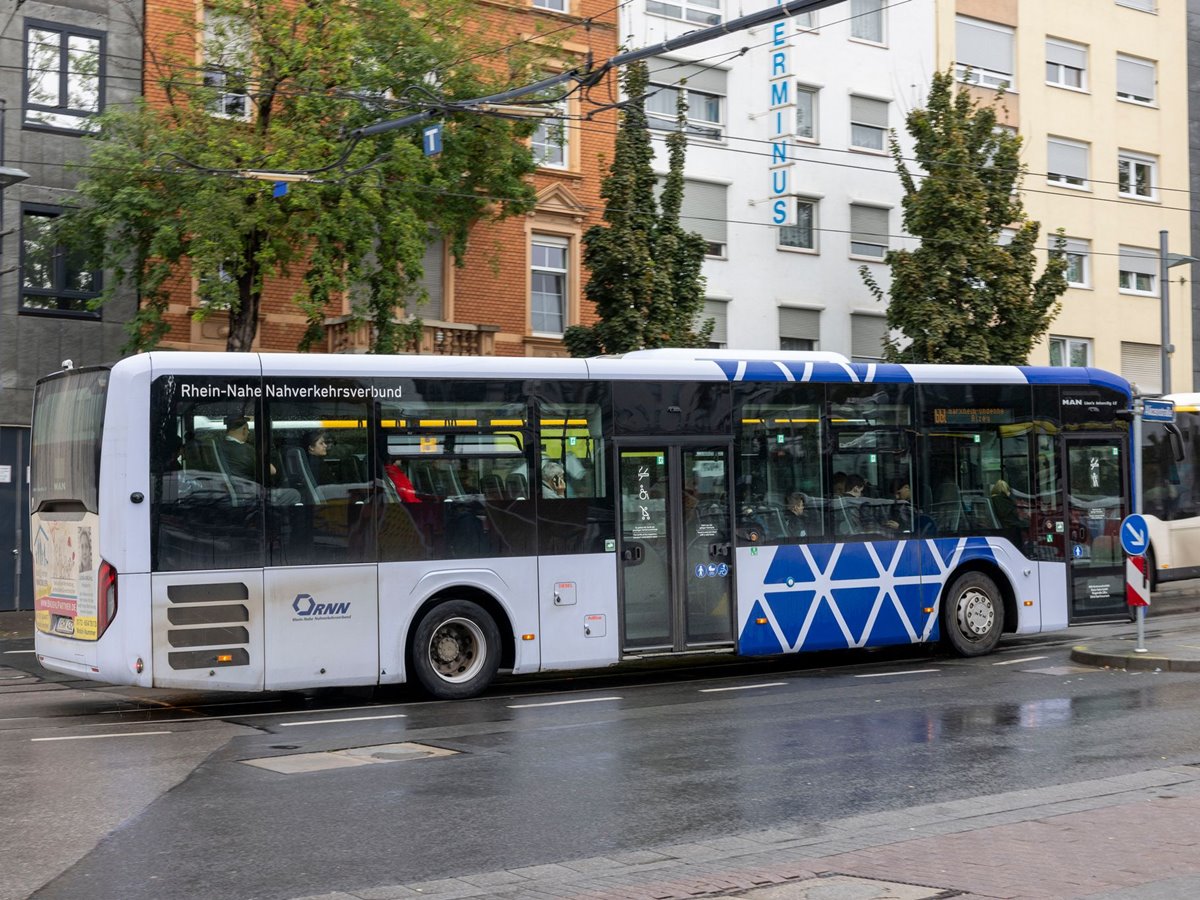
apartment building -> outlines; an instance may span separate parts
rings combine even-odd
[[[135,300],[127,294],[96,310],[88,303],[101,291],[104,275],[64,250],[55,237],[54,222],[73,201],[73,187],[88,159],[82,138],[92,127],[96,115],[109,106],[131,103],[141,92],[140,4],[97,3],[92,0],[28,1],[21,5],[4,4],[0,20],[0,165],[24,173],[28,178],[0,189],[0,610],[32,605],[32,566],[27,544],[28,498],[27,464],[33,387],[38,378],[57,369],[68,358],[78,367],[117,360],[127,337],[124,327],[135,311]]]
[[[1045,236],[1061,227],[1067,237],[1069,288],[1047,338],[1034,351],[1031,362],[1058,365],[1093,365],[1120,372],[1148,393],[1163,390],[1162,357],[1160,232],[1166,231],[1171,252],[1187,254],[1190,243],[1188,140],[1187,24],[1184,0],[957,0],[938,7],[938,62],[943,68],[951,64],[986,97],[1000,84],[1006,84],[1009,121],[1024,138],[1023,158],[1028,168],[1023,194],[1029,216],[1042,223]],[[1188,268],[1173,268],[1169,299],[1171,388],[1192,389],[1192,318]]]
[[[405,349],[409,352],[525,356],[566,355],[561,338],[567,326],[592,321],[590,308],[583,300],[582,234],[601,219],[600,179],[613,151],[617,111],[601,111],[585,124],[581,118],[595,109],[577,89],[558,104],[559,115],[541,119],[531,142],[540,165],[533,179],[538,198],[534,210],[524,216],[480,222],[471,232],[464,266],[456,267],[443,240],[433,240],[425,255],[423,284],[430,300],[413,311],[423,322],[421,338]],[[548,74],[583,66],[590,55],[599,64],[616,53],[616,11],[606,0],[480,0],[474,26],[508,44],[553,40],[556,50],[546,67]],[[166,318],[172,328],[161,346],[178,349],[223,349],[228,335],[228,318],[218,311],[202,318],[196,316],[202,304],[196,281],[183,271],[177,282]],[[254,348],[275,351],[295,350],[305,329],[305,316],[290,299],[304,288],[298,274],[274,279],[266,287]],[[194,66],[204,69],[202,42],[206,10],[198,0],[158,0],[147,4],[146,66],[149,74],[168,49],[177,53],[180,16],[194,14],[198,27]],[[327,310],[325,352],[365,352],[370,346],[369,328],[353,320],[348,296]],[[163,102],[162,90],[148,74],[147,95],[152,102]],[[606,98],[611,95],[603,82],[591,89]]]

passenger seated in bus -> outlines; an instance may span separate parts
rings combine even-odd
[[[414,485],[402,469],[397,461],[393,460],[384,466],[385,473],[393,484],[401,501],[407,503],[420,503],[421,499],[417,495]]]
[[[893,501],[888,511],[886,520],[883,524],[886,530],[910,534],[913,530],[913,513],[911,495],[911,486],[908,479],[904,478],[893,479],[891,486]]]
[[[562,465],[557,462],[551,461],[544,464],[542,468],[542,498],[560,499],[565,497],[566,491],[565,471]]]
[[[306,450],[305,461],[314,484],[321,485],[321,478],[322,464],[327,457],[329,446],[329,440],[325,432],[320,430],[307,432],[305,438]]]
[[[218,443],[218,451],[226,465],[229,475],[256,481],[256,455],[253,447],[249,442],[250,430],[248,417],[239,415],[226,416],[224,421],[226,432],[224,439]],[[269,470],[272,477],[276,475],[276,468],[273,463],[269,463]]]
[[[834,519],[834,533],[841,535],[854,535],[867,531],[862,497],[866,484],[865,480],[857,474],[845,475],[845,492],[842,496],[836,493],[837,475],[835,475],[835,494],[831,503]]]
[[[806,499],[804,493],[796,491],[789,494],[786,499],[786,507],[783,514],[786,535],[792,537],[807,537],[810,529],[810,520],[806,505]]]
[[[990,491],[990,502],[997,521],[1006,534],[1015,544],[1020,545],[1022,533],[1028,528],[1028,522],[1021,518],[1016,504],[1011,495],[1010,485],[1005,480],[1001,479],[995,482]]]

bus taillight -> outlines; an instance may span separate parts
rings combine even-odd
[[[102,561],[99,571],[97,590],[97,604],[98,612],[97,637],[102,634],[113,620],[117,612],[118,596],[118,574],[116,569],[106,561]]]

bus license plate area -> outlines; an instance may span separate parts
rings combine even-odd
[[[74,618],[60,615],[54,617],[53,630],[55,633],[66,636],[73,636],[75,631],[74,624]]]

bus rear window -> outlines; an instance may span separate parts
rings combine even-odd
[[[31,453],[31,501],[34,512],[44,508],[47,503],[66,501],[81,503],[88,512],[98,512],[98,496],[101,438],[109,373],[106,368],[76,371],[40,382],[35,389]]]

